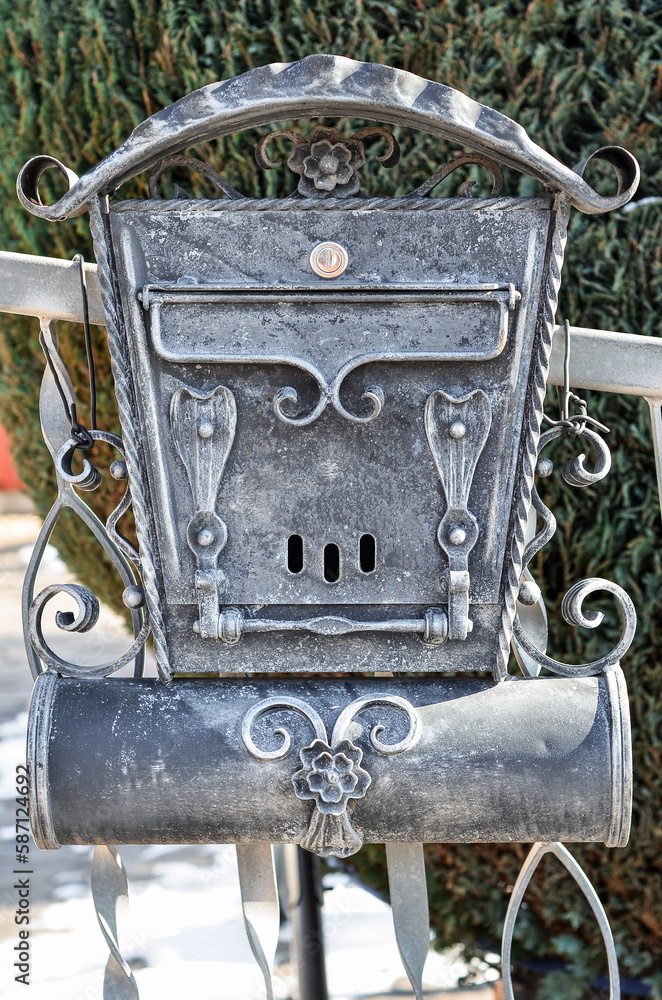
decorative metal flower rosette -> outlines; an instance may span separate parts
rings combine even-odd
[[[276,728],[273,733],[284,738],[281,747],[275,750],[262,750],[257,747],[251,734],[256,721],[270,711],[290,710],[307,719],[313,727],[316,739],[298,752],[302,765],[291,778],[297,799],[315,801],[308,829],[301,841],[301,846],[319,856],[347,857],[359,851],[363,844],[362,836],[350,821],[351,803],[364,797],[372,782],[371,774],[362,767],[363,750],[345,735],[357,715],[369,707],[383,706],[395,709],[406,717],[409,727],[406,737],[389,745],[378,738],[385,727],[381,724],[374,726],[370,734],[371,745],[378,753],[389,756],[403,753],[414,746],[421,734],[421,719],[410,702],[398,696],[358,698],[343,710],[337,720],[329,742],[325,725],[320,716],[309,704],[295,697],[284,699],[276,697],[262,700],[247,713],[242,723],[242,739],[249,753],[260,761],[282,760],[290,750],[291,742],[289,733],[283,728]]]
[[[307,140],[291,130],[281,129],[272,132],[262,138],[258,143],[255,154],[258,165],[264,169],[271,169],[280,165],[281,160],[272,161],[266,153],[266,147],[274,138],[283,137],[294,142],[294,148],[287,161],[289,169],[300,176],[298,191],[301,196],[312,198],[322,198],[331,193],[336,197],[349,198],[358,194],[361,185],[357,171],[366,163],[363,140],[369,137],[380,136],[387,139],[388,151],[377,159],[384,167],[393,167],[399,162],[400,151],[397,141],[388,130],[377,126],[369,126],[355,133],[346,140],[335,127],[315,127]]]

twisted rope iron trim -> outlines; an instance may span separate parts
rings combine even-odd
[[[103,991],[103,1000],[139,1000],[139,991],[130,966],[122,954],[119,942],[118,926],[123,920],[128,903],[128,880],[122,860],[113,846],[106,844],[97,844],[94,851],[91,872],[91,890],[97,919],[102,933],[110,952],[104,974]]]
[[[249,198],[235,199],[226,198],[208,199],[141,199],[116,201],[111,203],[111,212],[118,213],[135,211],[150,212],[171,212],[192,213],[196,212],[289,211],[392,211],[397,210],[420,211],[495,211],[550,210],[550,200],[545,198],[514,198],[510,197],[458,198],[405,197],[395,198],[353,198],[345,199],[331,198],[319,200],[289,197],[285,198],[253,199]]]
[[[90,206],[89,216],[104,310],[106,318],[106,328],[124,449],[131,492],[131,498],[140,553],[140,573],[144,589],[147,608],[151,622],[154,649],[159,677],[166,683],[171,682],[172,676],[161,608],[157,573],[151,544],[150,521],[143,469],[140,460],[140,443],[138,439],[135,416],[136,410],[128,356],[126,352],[126,340],[121,330],[121,318],[114,282],[114,273],[109,259],[110,251],[99,201],[95,200]]]
[[[544,287],[544,297],[539,308],[537,353],[532,363],[532,372],[529,382],[530,400],[525,410],[522,431],[520,486],[514,513],[514,525],[511,544],[511,556],[508,563],[498,651],[495,666],[495,679],[504,680],[508,674],[507,670],[522,569],[527,516],[531,502],[549,364],[564,254],[571,203],[568,195],[562,194],[557,196],[554,208],[554,223],[550,238],[548,269]]]

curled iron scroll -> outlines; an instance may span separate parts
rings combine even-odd
[[[281,747],[273,751],[260,750],[254,742],[251,733],[252,728],[257,719],[269,711],[286,710],[293,711],[308,720],[311,724],[314,730],[316,738],[325,742],[327,738],[326,728],[319,714],[306,703],[294,697],[282,698],[275,697],[262,700],[247,713],[242,724],[242,739],[250,754],[260,760],[279,760],[285,757],[290,750],[291,740],[289,733],[281,727],[274,730],[274,734],[284,737]]]
[[[149,179],[149,190],[150,198],[159,200],[158,182],[162,174],[173,167],[183,167],[199,173],[208,179],[214,186],[220,190],[230,199],[241,199],[242,195],[208,164],[194,157],[183,155],[176,155],[165,158],[159,162],[152,172]],[[183,198],[188,199],[189,195],[178,186],[174,184],[174,199]]]
[[[331,742],[334,746],[346,737],[346,733],[350,724],[358,714],[368,707],[378,706],[391,707],[405,715],[409,724],[409,730],[404,738],[394,744],[387,744],[378,739],[379,735],[386,729],[382,723],[377,725],[370,731],[370,740],[373,747],[379,752],[385,755],[395,755],[403,752],[411,748],[419,738],[421,730],[420,719],[416,710],[407,700],[398,696],[385,695],[381,697],[366,697],[353,702],[343,710],[334,727]]]
[[[593,471],[586,470],[585,455],[581,454],[565,463],[562,470],[562,476],[567,483],[577,489],[592,485],[601,480],[609,473],[611,466],[611,454],[603,439],[588,427],[584,427],[581,434],[589,439],[593,447],[595,455],[595,465]],[[543,521],[543,527],[527,545],[523,554],[523,568],[525,569],[540,550],[554,536],[557,524],[553,512],[545,505],[534,485],[532,490],[531,503]],[[563,426],[554,426],[541,435],[538,447],[538,456],[550,442],[563,436],[565,432]],[[549,471],[553,470],[553,466],[549,463]],[[543,462],[550,462],[546,458]]]
[[[333,730],[331,741],[327,741],[326,728],[319,714],[307,703],[295,697],[273,697],[261,700],[246,713],[242,723],[242,739],[249,753],[260,761],[276,761],[285,757],[291,746],[290,734],[281,727],[273,731],[282,738],[281,748],[271,751],[259,750],[252,737],[251,729],[258,718],[269,711],[290,710],[304,717],[314,727],[315,737],[311,744],[298,750],[301,767],[291,776],[295,796],[303,802],[315,802],[307,829],[300,842],[302,847],[322,857],[330,856],[347,857],[357,852],[362,846],[363,840],[360,830],[355,828],[350,819],[349,802],[363,799],[372,783],[371,775],[362,765],[364,751],[345,734],[349,725],[359,713],[368,708],[382,706],[394,709],[406,717],[409,725],[406,737],[392,744],[383,743],[378,737],[385,728],[383,724],[375,725],[370,734],[371,745],[380,753],[388,756],[404,752],[414,745],[421,731],[421,721],[415,708],[405,699],[398,696],[386,695],[356,699],[340,713]]]
[[[581,454],[564,464],[562,472],[563,478],[568,484],[578,488],[586,487],[602,480],[609,473],[611,466],[611,454],[607,446],[601,437],[589,428],[585,427],[581,434],[593,444],[595,456],[595,467],[592,473],[585,468],[585,455]]]
[[[492,174],[493,182],[492,190],[489,197],[497,197],[502,194],[504,180],[502,171],[496,162],[489,157],[478,154],[464,154],[455,157],[435,171],[431,176],[411,193],[411,197],[421,197],[430,194],[437,185],[459,167],[471,165],[476,165],[484,167]],[[475,182],[468,180],[461,184],[458,193],[458,197],[469,197]]]
[[[514,622],[513,633],[517,641],[528,654],[539,664],[557,675],[569,677],[582,677],[596,675],[619,662],[628,650],[634,638],[636,627],[636,611],[628,594],[616,584],[610,581],[598,578],[592,578],[579,582],[572,586],[563,599],[561,609],[564,618],[568,624],[590,628],[597,628],[601,623],[604,616],[601,612],[583,612],[583,602],[588,596],[596,592],[605,591],[612,594],[616,599],[622,622],[621,636],[615,647],[606,655],[586,664],[572,665],[555,660],[537,649],[524,630],[517,617]]]
[[[410,749],[419,738],[421,731],[420,717],[414,707],[405,699],[398,696],[386,695],[375,697],[367,697],[355,700],[343,710],[337,720],[332,733],[331,746],[336,745],[347,738],[346,732],[350,724],[358,714],[367,708],[380,706],[393,708],[405,716],[409,724],[408,732],[404,738],[393,744],[386,744],[377,738],[386,729],[383,724],[375,725],[370,734],[370,741],[376,750],[385,755],[395,755]],[[312,724],[316,738],[326,743],[328,738],[325,725],[317,711],[304,701],[295,697],[273,697],[262,700],[247,712],[242,723],[242,739],[250,754],[260,760],[280,760],[286,756],[291,746],[290,735],[282,728],[276,728],[274,733],[283,737],[282,747],[272,751],[261,750],[255,744],[251,731],[256,721],[267,712],[282,710],[294,711]]]
[[[362,394],[360,400],[370,402],[372,406],[371,412],[364,416],[356,415],[347,410],[340,399],[339,394],[343,379],[347,373],[344,368],[329,387],[325,382],[318,382],[319,396],[318,401],[309,413],[298,416],[288,415],[283,408],[284,403],[296,405],[299,399],[297,391],[292,386],[285,386],[279,389],[274,397],[273,405],[275,414],[281,422],[293,426],[305,426],[314,422],[326,408],[330,400],[337,412],[344,418],[353,423],[362,424],[371,422],[378,417],[384,406],[384,394],[382,389],[375,385],[369,385]]]
[[[120,657],[106,663],[93,665],[77,665],[65,660],[52,650],[44,638],[42,627],[43,613],[48,602],[58,594],[67,594],[77,602],[78,610],[76,614],[69,612],[57,612],[56,619],[57,626],[66,631],[87,632],[97,623],[99,611],[98,599],[86,588],[77,584],[52,584],[43,589],[32,602],[28,617],[28,632],[33,648],[42,661],[64,676],[75,677],[103,677],[115,672],[137,656],[145,644],[151,629],[149,618],[145,613],[142,628],[130,646]]]
[[[595,675],[618,663],[632,643],[636,628],[636,614],[633,603],[627,593],[615,583],[598,578],[591,578],[572,585],[563,599],[561,609],[565,621],[574,626],[597,628],[605,616],[600,612],[583,612],[583,602],[591,594],[602,591],[610,592],[616,599],[622,623],[622,632],[618,642],[611,652],[590,663],[571,665],[555,660],[537,647],[518,616],[514,619],[513,636],[516,644],[540,667],[544,667],[556,674],[569,677]],[[584,436],[591,442],[595,456],[595,468],[590,472],[586,467],[584,453],[565,463],[562,473],[565,482],[577,488],[582,488],[604,479],[611,467],[611,454],[603,439],[586,425],[586,420],[593,419],[585,415],[583,422],[577,418],[575,437]],[[522,562],[524,573],[532,559],[553,536],[556,530],[556,519],[541,498],[534,485],[531,496],[532,506],[543,521],[543,526],[525,547]],[[568,434],[566,422],[560,421],[541,435],[538,446],[538,456],[550,442]],[[538,474],[549,475],[554,468],[548,459],[538,460]],[[532,578],[528,583],[523,579],[522,586],[531,590]]]
[[[54,367],[60,380],[60,389],[69,405],[74,399],[73,387],[59,355],[55,323],[41,321],[41,342],[53,365],[45,369],[40,396],[40,412],[44,439],[54,459],[59,495],[44,521],[27,568],[22,593],[23,620],[28,660],[34,678],[43,670],[42,663],[67,676],[106,676],[135,658],[135,675],[142,675],[145,643],[150,631],[149,619],[142,609],[144,594],[126,557],[140,570],[140,555],[118,529],[118,521],[131,505],[130,487],[104,526],[77,494],[73,487],[95,489],[101,481],[100,473],[84,458],[82,474],[74,474],[70,463],[79,443],[69,436],[69,420],[64,418],[53,372]],[[120,660],[93,666],[75,665],[63,660],[48,646],[43,635],[41,621],[46,604],[58,593],[66,593],[76,601],[77,613],[60,612],[55,616],[58,627],[67,632],[87,632],[95,625],[98,615],[98,601],[92,593],[78,584],[52,585],[34,597],[34,585],[44,553],[61,512],[66,507],[71,508],[89,529],[111,559],[123,582],[126,607],[131,608],[134,636],[132,644]],[[93,441],[102,441],[117,449],[123,459],[110,465],[113,478],[127,479],[122,440],[110,432],[93,430],[88,432]]]
[[[384,166],[389,168],[394,166],[399,162],[400,154],[400,149],[396,139],[387,129],[379,126],[368,126],[356,132],[349,138],[357,142],[362,142],[367,138],[379,136],[385,138],[388,144],[387,150],[384,154],[378,155],[377,160]],[[276,138],[281,137],[289,139],[296,145],[306,145],[306,141],[298,133],[288,129],[277,129],[260,138],[256,146],[255,157],[257,164],[263,169],[267,170],[275,168],[282,164],[282,159],[272,160],[266,152],[267,146]]]

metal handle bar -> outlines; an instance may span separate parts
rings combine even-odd
[[[534,143],[520,125],[452,88],[388,66],[359,62],[335,55],[312,55],[291,64],[273,64],[253,69],[233,79],[208,85],[191,93],[141,123],[119,148],[80,178],[49,155],[34,157],[22,168],[17,181],[18,197],[25,208],[33,214],[54,221],[83,214],[92,198],[113,193],[123,182],[155,165],[166,156],[237,131],[290,119],[324,116],[365,118],[425,131],[475,149],[543,182],[550,189],[565,192],[575,207],[592,215],[622,207],[632,197],[639,183],[639,166],[632,155],[619,147],[606,147],[590,157],[605,159],[614,167],[618,181],[618,194],[603,198],[581,177],[588,159],[572,171]],[[38,191],[39,175],[51,167],[58,169],[69,183],[69,191],[52,206],[42,205]]]

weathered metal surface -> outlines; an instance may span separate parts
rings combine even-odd
[[[278,753],[278,759],[255,759],[242,738],[243,719],[269,697],[286,706],[295,697],[322,719],[328,733],[338,722],[341,711],[359,698],[380,699],[386,687],[382,679],[176,681],[169,689],[152,680],[56,680],[48,673],[37,680],[31,713],[30,767],[45,777],[33,790],[33,813],[41,847],[63,843],[302,842],[317,805],[296,795],[292,778],[302,765],[298,754],[318,732],[305,717],[285,708],[265,711],[252,723],[252,739],[262,753]],[[388,705],[367,706],[344,731],[344,736],[363,751],[361,766],[371,777],[370,787],[351,807],[351,822],[366,842],[531,842],[537,839],[625,843],[629,829],[630,785],[629,717],[625,688],[600,678],[511,680],[502,686],[479,680],[388,680],[388,692],[410,701],[420,719],[420,736],[408,749],[388,756],[376,749],[367,732],[387,747],[407,738],[411,721]],[[283,756],[283,737],[273,730],[285,729],[292,742]]]
[[[537,289],[544,271],[549,212],[539,204],[513,212],[384,213],[245,213],[223,217],[222,240],[216,238],[217,216],[201,213],[121,212],[111,216],[113,242],[119,255],[132,370],[147,455],[145,467],[155,508],[152,532],[157,541],[168,620],[171,669],[210,670],[208,642],[196,627],[195,565],[185,534],[193,512],[186,470],[169,427],[159,416],[177,393],[233,392],[238,422],[216,501],[228,530],[219,565],[228,580],[220,604],[242,612],[237,631],[222,619],[217,632],[225,641],[214,660],[221,671],[408,669],[474,669],[496,656],[503,560],[508,558],[510,509],[496,500],[518,489],[517,455],[526,397],[515,388],[526,383],[538,309]],[[425,637],[425,613],[449,599],[448,581],[435,536],[445,505],[424,425],[425,400],[439,390],[459,399],[468,378],[485,393],[492,415],[489,441],[477,455],[478,469],[468,484],[481,526],[470,559],[473,632],[466,642],[431,643],[403,634],[405,620],[417,619]],[[312,247],[334,235],[352,253],[349,268],[332,286],[312,272],[308,260]],[[283,632],[272,635],[280,618],[291,628],[321,616],[308,613],[310,603],[323,608],[326,617],[358,622],[352,641],[312,629],[293,644]],[[365,573],[359,561],[359,542],[365,534],[375,538],[376,565]],[[287,567],[288,539],[301,537],[305,561],[297,574]],[[330,581],[323,558],[329,544],[339,548],[337,577]],[[360,622],[381,622],[382,630],[362,628]]]

